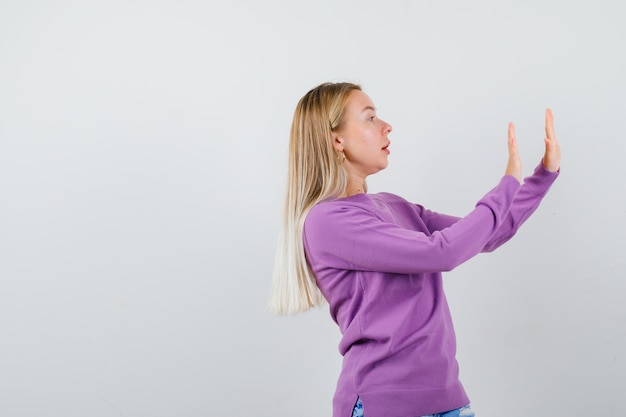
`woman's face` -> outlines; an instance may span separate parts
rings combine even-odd
[[[349,96],[344,113],[342,129],[337,130],[333,136],[335,149],[339,152],[344,152],[346,158],[344,164],[349,174],[358,176],[364,179],[369,175],[377,172],[387,167],[390,141],[388,135],[392,129],[390,125],[377,117],[375,107],[369,96],[360,90],[353,90]]]

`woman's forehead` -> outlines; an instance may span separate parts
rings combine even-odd
[[[373,102],[369,96],[365,93],[359,90],[353,90],[350,94],[346,106],[349,111],[359,113],[365,110],[376,110]]]

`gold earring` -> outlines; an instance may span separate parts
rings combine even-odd
[[[339,152],[339,156],[338,158],[341,164],[342,163],[344,162],[346,158],[344,152],[342,151]]]

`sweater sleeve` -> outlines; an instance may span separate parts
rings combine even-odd
[[[548,191],[559,174],[558,172],[550,172],[540,163],[531,176],[525,178],[524,182],[514,200],[506,218],[495,233],[485,245],[481,252],[491,252],[512,238],[521,226],[534,212],[538,207],[542,199]],[[419,206],[421,210],[421,216],[430,231],[442,230],[453,225],[460,218],[431,211],[423,208]]]
[[[559,172],[550,172],[540,163],[531,176],[525,178],[524,182],[515,198],[507,216],[496,232],[483,247],[482,252],[491,252],[512,238],[523,223],[533,214],[559,174]]]
[[[437,230],[430,234],[404,228],[392,222],[386,222],[372,208],[340,201],[318,204],[309,212],[304,225],[304,241],[307,258],[314,271],[327,267],[331,268],[408,274],[430,272],[449,271],[479,253],[505,220],[520,187],[516,179],[510,176],[504,176],[496,187],[486,194],[469,214],[443,230]]]

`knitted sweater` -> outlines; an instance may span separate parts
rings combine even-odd
[[[328,301],[332,318],[339,326],[342,336],[339,347],[343,362],[333,402],[333,417],[349,417],[358,396],[362,399],[365,416],[370,417],[398,417],[419,416],[451,410],[468,404],[469,400],[458,378],[458,365],[455,358],[456,342],[452,321],[443,288],[441,271],[449,271],[479,253],[493,250],[511,238],[520,226],[536,209],[558,174],[549,172],[540,164],[521,186],[512,176],[504,176],[499,184],[478,201],[474,210],[462,218],[435,213],[390,193],[362,194],[320,202],[312,208],[305,221],[303,237],[307,259],[322,293]]]

